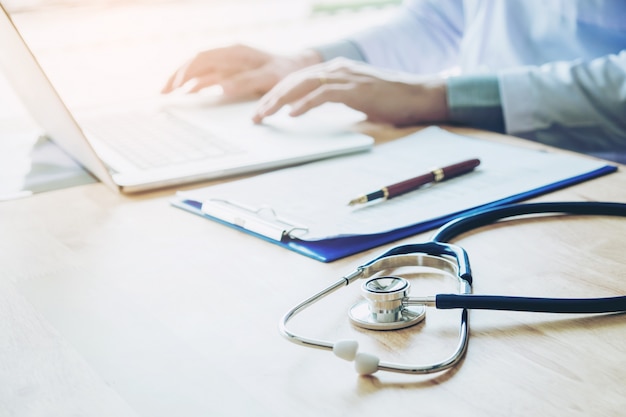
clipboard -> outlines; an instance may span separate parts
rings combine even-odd
[[[541,151],[462,136],[434,126],[410,135],[375,147],[369,152],[328,159],[284,169],[232,182],[177,193],[170,203],[174,206],[320,261],[331,262],[369,249],[436,228],[457,217],[488,208],[524,200],[616,171],[617,167],[603,161],[573,154]],[[347,207],[348,200],[356,196],[434,168],[470,158],[479,158],[482,164],[471,173],[413,191],[392,200],[369,203],[361,207]]]

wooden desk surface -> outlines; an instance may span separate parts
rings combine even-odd
[[[308,416],[419,415],[506,416],[623,415],[626,404],[626,321],[624,315],[579,316],[477,311],[471,313],[471,340],[463,363],[451,372],[419,377],[380,373],[370,377],[357,377],[350,364],[327,352],[303,348],[287,342],[277,332],[277,321],[292,305],[326,286],[385,248],[380,248],[326,265],[169,206],[172,190],[134,197],[113,194],[99,183],[41,194],[32,198],[0,203],[0,414],[10,416]],[[620,295],[626,292],[623,248],[626,243],[626,219],[569,217],[515,222],[515,227],[494,226],[455,240],[469,251],[476,280],[475,293],[571,297]],[[419,330],[378,333],[372,338],[349,325],[346,312],[357,296],[349,288],[330,297],[293,325],[315,338],[358,338],[366,348],[387,360],[419,363],[454,345],[457,312],[452,318],[434,313]],[[626,174],[622,171],[541,197],[540,201],[603,200],[626,202]],[[381,140],[399,135],[408,131],[367,127]],[[428,233],[396,243],[426,240]]]

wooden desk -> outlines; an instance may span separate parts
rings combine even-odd
[[[471,313],[472,338],[463,364],[450,372],[424,377],[378,373],[371,377],[357,377],[350,364],[322,351],[306,349],[287,342],[277,334],[278,319],[290,307],[384,249],[380,248],[326,265],[168,206],[171,190],[135,197],[118,196],[96,183],[0,204],[0,414],[8,416],[320,416],[412,415],[506,416],[623,415],[626,404],[626,321],[624,315],[572,316],[477,311]],[[545,296],[608,296],[626,293],[623,249],[626,244],[626,219],[570,217],[556,219],[517,221],[515,227],[496,226],[455,240],[469,251],[476,279],[475,293]],[[387,360],[422,362],[456,337],[456,322],[440,324],[436,311],[422,327],[426,338],[411,330],[378,334],[372,339],[349,325],[345,312],[357,297],[349,288],[332,296],[293,325],[313,336],[333,339],[354,337]],[[623,171],[541,197],[545,201],[580,200],[608,200],[626,202],[626,175]],[[409,132],[364,126],[381,140]],[[398,243],[426,240],[428,233]]]

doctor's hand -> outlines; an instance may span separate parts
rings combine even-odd
[[[446,121],[448,113],[445,78],[439,76],[417,77],[376,69],[364,63],[339,58],[298,71],[287,76],[260,99],[256,112],[253,117],[254,123],[261,123],[263,119],[275,113],[284,106],[291,105],[290,116],[298,116],[326,102],[342,103],[354,109],[365,113],[370,121],[403,126],[425,123]]]
[[[294,55],[281,55],[268,53],[258,49],[243,45],[235,45],[226,47],[207,50],[199,53],[172,74],[163,88],[161,93],[169,93],[184,86],[186,92],[192,93],[214,85],[221,85],[224,96],[239,97],[264,94],[288,74],[314,64],[321,62],[320,56],[312,50],[306,50]]]

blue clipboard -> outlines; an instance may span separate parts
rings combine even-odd
[[[436,228],[460,216],[473,213],[484,209],[513,203],[525,200],[614,172],[617,167],[598,160],[572,154],[556,153],[526,149],[460,136],[435,127],[431,127],[412,135],[374,148],[370,153],[298,166],[245,179],[177,194],[170,202],[174,206],[322,262],[330,262],[401,239]],[[519,192],[500,191],[499,198],[486,200],[481,203],[462,206],[450,204],[450,212],[442,211],[429,217],[406,221],[389,229],[370,233],[339,233],[309,238],[306,233],[306,226],[286,220],[290,215],[284,207],[269,216],[263,214],[259,201],[241,202],[245,197],[235,193],[253,189],[263,194],[263,187],[272,188],[301,174],[305,178],[319,178],[332,182],[333,178],[324,178],[324,173],[346,166],[354,169],[370,166],[374,158],[388,157],[385,152],[399,152],[403,154],[414,151],[414,147],[429,148],[430,140],[447,149],[454,144],[458,155],[475,155],[487,161],[505,157],[511,159],[506,164],[506,172],[497,169],[498,162],[481,164],[481,184],[508,180],[503,175],[514,177],[517,173],[539,171],[541,167],[550,166],[553,171],[552,176],[546,174],[546,181],[540,177]],[[466,178],[460,185],[470,186],[478,179]],[[411,204],[408,198],[428,198],[427,194],[408,197],[405,204]],[[378,210],[385,210],[386,206],[382,203]],[[345,195],[347,200],[355,193]],[[435,144],[430,151],[436,153]],[[535,160],[538,167],[532,166]]]

